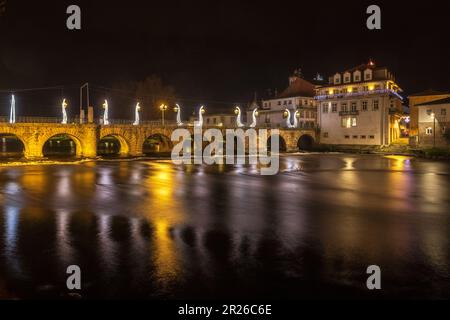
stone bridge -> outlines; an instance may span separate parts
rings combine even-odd
[[[172,124],[166,125],[144,124],[140,125],[124,124],[99,125],[97,124],[69,124],[47,123],[0,123],[0,135],[14,135],[23,143],[24,149],[24,156],[28,159],[36,159],[43,158],[43,148],[45,143],[54,136],[63,135],[70,137],[75,144],[77,157],[90,158],[95,158],[97,155],[97,145],[100,140],[106,137],[114,137],[120,142],[120,154],[124,156],[142,156],[144,143],[147,138],[157,135],[164,137],[169,141],[172,133],[176,128],[181,128]],[[316,135],[314,129],[285,129],[279,128],[281,140],[280,146],[284,144],[286,151],[293,151],[298,149],[302,142],[307,143],[309,142],[314,143]],[[187,129],[193,134],[193,127],[180,127]],[[268,129],[268,135],[270,136],[272,129]],[[224,134],[225,128],[220,128]],[[205,131],[208,127],[203,128]]]

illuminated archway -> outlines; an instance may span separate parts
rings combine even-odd
[[[125,155],[129,155],[129,145],[125,139],[122,136],[113,134],[104,136],[100,139],[97,145],[97,154],[104,156]]]
[[[297,142],[297,146],[299,150],[310,151],[313,149],[314,145],[314,138],[306,133],[299,138]]]
[[[269,136],[267,140],[267,149],[268,151],[272,151],[271,148],[271,137],[274,137],[279,139],[279,152],[286,152],[287,150],[287,148],[286,143],[283,137],[278,134],[272,134],[274,135]]]
[[[72,135],[63,133],[54,135],[46,140],[42,148],[42,153],[44,157],[57,158],[65,158],[67,157],[72,158],[77,158],[82,156],[82,146],[80,140]]]
[[[25,144],[18,136],[14,134],[4,133],[0,133],[0,159],[13,159],[22,158],[25,153]]]
[[[172,147],[172,143],[170,139],[170,138],[165,135],[159,133],[155,133],[146,138],[143,144],[143,153],[146,155],[168,155],[171,153]]]

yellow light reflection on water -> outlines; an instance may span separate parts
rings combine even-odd
[[[156,275],[162,286],[166,286],[178,277],[181,269],[180,252],[170,234],[170,229],[180,223],[184,222],[185,218],[183,209],[180,205],[180,201],[174,199],[177,195],[177,186],[176,173],[173,167],[170,163],[160,162],[149,163],[150,169],[150,173],[147,178],[146,185],[149,195],[143,204],[142,209],[146,218],[155,229],[153,236],[153,240],[155,259]]]
[[[395,170],[402,170],[410,168],[411,162],[412,157],[399,155],[390,155],[383,157],[390,160],[390,167]]]

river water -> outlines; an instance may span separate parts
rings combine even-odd
[[[0,167],[0,298],[63,298],[68,296],[66,267],[73,264],[80,266],[82,273],[82,290],[78,292],[85,298],[118,297],[165,299],[170,298],[374,298],[450,298],[450,163],[421,160],[398,156],[325,154],[283,155],[280,160],[281,172],[275,176],[260,176],[253,166],[175,166],[169,161],[115,161],[9,167]],[[373,263],[381,268],[381,290],[369,291],[366,287],[366,268]]]

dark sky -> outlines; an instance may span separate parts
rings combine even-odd
[[[194,1],[99,1],[34,1],[6,0],[6,13],[0,17],[0,88],[5,89],[65,85],[65,91],[74,95],[78,86],[85,82],[108,87],[117,82],[143,79],[152,73],[161,76],[165,83],[173,85],[180,97],[186,99],[184,103],[191,106],[205,103],[213,107],[219,101],[231,103],[251,100],[254,91],[261,92],[269,88],[284,89],[288,75],[296,68],[301,67],[306,78],[311,78],[317,72],[327,75],[367,61],[371,57],[380,65],[388,66],[396,75],[398,82],[406,94],[427,89],[450,90],[450,5],[448,1],[353,1]],[[82,31],[70,31],[66,29],[66,7],[71,4],[78,4],[82,10]],[[371,31],[366,28],[366,7],[371,4],[379,4],[382,11],[382,30]],[[0,108],[4,108],[8,101],[6,94],[1,94]],[[64,93],[53,92],[55,102]]]

